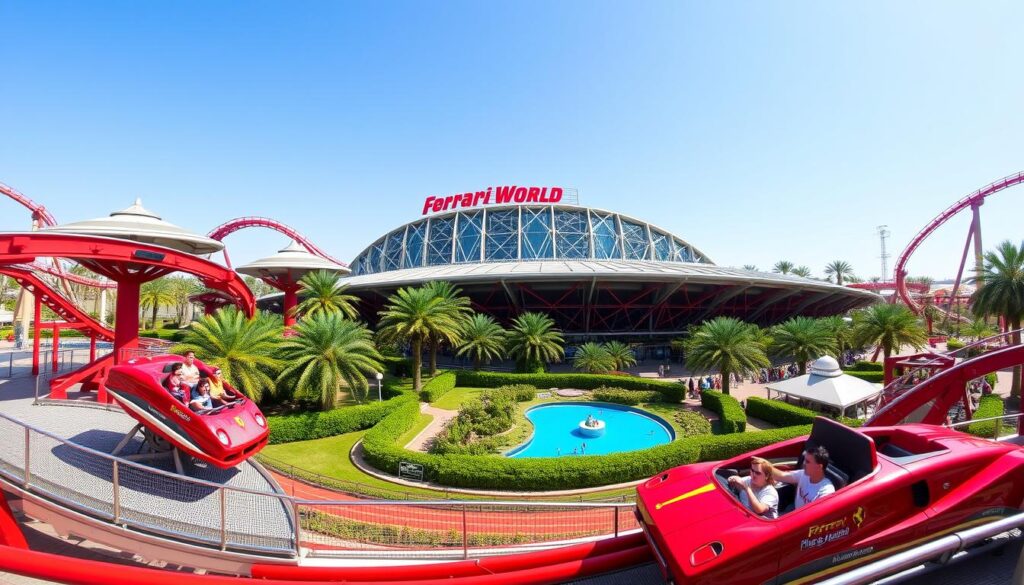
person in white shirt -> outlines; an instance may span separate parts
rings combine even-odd
[[[737,475],[729,476],[728,481],[731,487],[738,490],[741,503],[747,508],[766,518],[773,519],[778,518],[778,509],[779,499],[778,494],[773,484],[776,471],[770,462],[760,457],[753,457],[751,461],[750,473],[749,477],[741,477]]]
[[[197,365],[195,363],[195,353],[192,351],[187,351],[184,355],[184,362],[182,370],[182,378],[185,383],[189,385],[192,390],[195,390],[200,378],[200,372]]]
[[[789,472],[779,472],[776,478],[780,481],[796,485],[797,489],[794,504],[794,509],[798,509],[807,504],[827,495],[835,492],[835,487],[825,474],[829,461],[829,455],[827,449],[820,447],[808,447],[804,454],[804,462],[803,469]]]

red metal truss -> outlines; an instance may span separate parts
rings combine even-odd
[[[6,266],[0,265],[0,273],[11,277],[21,286],[27,289],[60,318],[75,328],[85,331],[89,336],[105,341],[114,341],[114,331],[102,325],[50,287],[22,265]]]
[[[1020,172],[1005,177],[971,193],[959,200],[934,218],[916,235],[898,257],[894,270],[896,289],[899,296],[915,313],[921,311],[921,305],[911,296],[906,281],[907,273],[906,266],[912,254],[929,235],[958,213],[967,209],[976,208],[982,204],[985,198],[989,196],[1024,182],[1024,172]],[[973,226],[976,230],[981,231],[977,226]]]
[[[347,264],[329,255],[323,251],[295,229],[274,219],[255,216],[249,216],[232,219],[215,228],[207,236],[220,242],[228,235],[239,230],[252,227],[261,227],[274,230],[287,236],[300,244],[313,254],[342,266],[348,266]],[[226,263],[230,268],[231,264],[225,249],[224,255]]]

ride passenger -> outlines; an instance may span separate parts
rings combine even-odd
[[[193,392],[188,406],[195,411],[203,411],[213,408],[210,391],[210,383],[209,378],[201,378],[197,384],[196,388]]]
[[[790,484],[795,484],[797,488],[794,504],[794,509],[798,509],[805,505],[822,497],[835,492],[835,487],[825,475],[829,461],[829,454],[826,448],[822,446],[814,447],[808,446],[804,453],[804,462],[803,469],[786,472],[778,472],[775,479]]]
[[[739,499],[744,506],[757,514],[770,519],[778,518],[778,511],[779,497],[774,485],[776,471],[772,463],[758,456],[751,459],[750,473],[749,477],[741,477],[737,475],[729,476],[728,484],[739,492]]]
[[[183,381],[190,386],[193,391],[200,380],[200,372],[197,365],[195,363],[195,355],[194,351],[188,351],[184,354],[183,375]]]
[[[222,370],[219,368],[214,368],[209,375],[208,379],[210,386],[210,395],[213,400],[225,403],[231,399],[224,388],[224,384],[222,376]]]
[[[183,403],[185,402],[185,393],[186,389],[190,389],[187,384],[183,381],[183,364],[180,362],[174,362],[171,366],[169,375],[163,379],[163,387],[176,399]]]

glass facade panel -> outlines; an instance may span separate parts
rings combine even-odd
[[[632,260],[645,260],[650,258],[649,250],[650,246],[645,225],[619,220],[621,221],[625,252],[625,258]]]
[[[456,262],[479,262],[481,258],[481,240],[483,212],[475,213],[460,213],[458,219],[458,233],[456,245]]]
[[[554,213],[557,250],[557,258],[562,259],[585,259],[590,257],[590,248],[589,233],[587,225],[587,216],[586,212],[555,209]]]
[[[521,243],[522,259],[540,259],[553,257],[553,246],[551,228],[551,208],[532,209],[523,207],[521,217],[522,226],[521,233]]]
[[[491,211],[487,213],[485,257],[489,261],[513,260],[518,258],[518,209]]]
[[[404,228],[391,233],[387,236],[386,245],[383,255],[383,271],[389,271],[401,268],[402,251],[402,247],[404,235]]]
[[[591,227],[593,235],[594,259],[622,259],[618,228],[616,224],[618,218],[613,214],[604,215],[591,211]]]
[[[427,265],[439,265],[452,263],[452,250],[454,221],[454,217],[449,217],[445,218],[434,218],[430,220],[429,241],[427,252]]]
[[[680,262],[693,262],[694,260],[693,254],[688,246],[679,240],[673,240],[674,246],[674,260]]]
[[[654,247],[654,259],[658,261],[668,261],[672,260],[672,246],[670,236],[652,229],[651,234]]]
[[[365,271],[367,273],[375,273],[380,271],[381,267],[381,257],[382,259],[385,240],[381,239],[376,242],[371,248],[368,254],[368,264]]]
[[[405,254],[403,260],[403,268],[408,268],[419,267],[423,265],[423,248],[427,225],[426,220],[418,223],[410,225],[407,230],[405,246]]]

